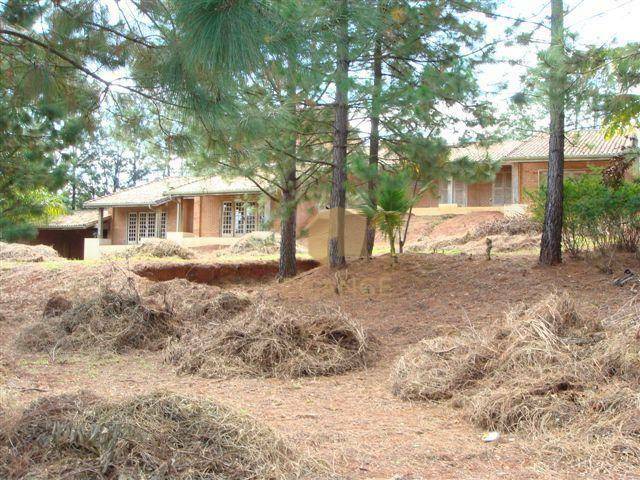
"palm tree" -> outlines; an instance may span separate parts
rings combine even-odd
[[[404,173],[392,173],[384,172],[379,175],[375,192],[376,203],[372,202],[369,195],[359,209],[368,218],[371,225],[378,228],[389,241],[391,258],[393,263],[397,262],[395,243],[409,210],[415,201],[410,194],[410,177]]]

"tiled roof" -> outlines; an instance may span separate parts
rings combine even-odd
[[[166,193],[173,196],[212,194],[220,194],[257,193],[261,190],[252,182],[244,177],[232,177],[227,179],[217,176],[208,176],[194,179],[190,182],[170,190]]]
[[[478,162],[487,160],[496,161],[502,160],[513,150],[517,147],[520,142],[513,140],[508,140],[487,146],[482,146],[478,144],[473,144],[463,147],[457,147],[452,149],[451,154],[451,160],[457,160],[466,157],[472,161],[478,161]]]
[[[97,198],[84,203],[85,208],[90,208],[120,206],[138,206],[159,205],[170,199],[167,193],[170,189],[184,184],[193,181],[193,177],[167,177],[162,179],[157,180],[138,186],[122,190],[113,194]]]
[[[90,209],[86,210],[80,210],[74,211],[68,214],[59,216],[52,219],[45,224],[37,226],[41,229],[62,230],[83,229],[90,228],[97,225],[99,217],[98,210],[96,209]],[[106,214],[103,218],[105,219],[109,218]]]
[[[515,141],[509,140],[485,147],[474,144],[468,146],[453,148],[450,159],[454,160],[466,157],[473,161],[481,161],[489,159],[493,161],[511,161],[528,159],[548,159],[548,151],[549,135],[545,133],[535,135],[524,141]],[[630,138],[623,136],[617,136],[607,140],[600,130],[586,130],[581,131],[567,132],[565,140],[565,157],[569,159],[586,158],[598,158],[609,159],[618,155],[633,145]]]
[[[586,130],[567,133],[565,139],[565,158],[611,158],[621,154],[626,149],[630,148],[632,143],[630,138],[623,136],[616,136],[610,139],[606,139],[602,132],[598,130]],[[522,142],[505,158],[509,160],[526,159],[547,159],[549,150],[549,134],[538,134]]]

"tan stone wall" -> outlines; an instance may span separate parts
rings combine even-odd
[[[529,203],[525,191],[536,191],[539,187],[538,179],[540,171],[548,171],[548,162],[542,162],[523,162],[517,164],[519,175],[519,195],[521,203]],[[590,167],[605,167],[609,164],[610,160],[584,161],[575,161],[567,160],[565,163],[565,172],[572,170],[581,170],[588,171]]]
[[[309,254],[315,259],[321,262],[326,262],[328,255],[329,217],[328,209],[309,226],[307,244]],[[347,212],[345,218],[345,257],[359,257],[364,239],[366,220],[363,215]]]

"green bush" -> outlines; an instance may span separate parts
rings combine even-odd
[[[563,247],[571,256],[576,256],[582,251],[593,249],[603,254],[618,249],[635,252],[640,242],[640,183],[633,181],[626,181],[616,188],[609,187],[604,184],[600,174],[593,173],[574,178],[567,178],[564,182],[564,192]],[[544,216],[546,193],[546,187],[542,186],[538,191],[529,193],[534,219],[542,223]]]

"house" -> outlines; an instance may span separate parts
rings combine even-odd
[[[77,210],[65,215],[59,216],[43,224],[37,226],[38,234],[30,243],[35,244],[42,244],[51,246],[57,251],[60,256],[72,259],[82,259],[84,256],[84,244],[85,238],[97,237],[97,232],[99,220],[99,215],[98,210]],[[110,221],[110,215],[103,216],[103,234],[106,239],[109,233]]]
[[[240,177],[226,179],[216,176],[204,177],[170,177],[157,180],[85,202],[84,207],[98,210],[97,236],[85,239],[84,258],[97,258],[103,254],[115,251],[151,238],[168,238],[192,247],[209,247],[214,249],[233,243],[235,237],[261,229],[270,216],[272,204],[255,184],[248,179]],[[107,234],[102,233],[104,228],[104,219],[107,214],[110,218],[110,227]]]
[[[168,238],[194,248],[217,249],[233,243],[236,237],[267,227],[278,228],[278,220],[269,221],[277,206],[255,183],[244,177],[225,178],[217,176],[203,177],[170,177],[154,181],[85,202],[84,207],[89,210],[58,219],[40,229],[39,241],[58,247],[61,254],[74,258],[94,258],[152,238]],[[465,213],[476,210],[521,211],[526,207],[526,190],[535,190],[547,179],[548,135],[540,134],[523,141],[509,141],[487,147],[475,145],[453,149],[452,159],[466,158],[478,162],[489,159],[502,164],[493,182],[468,184],[452,179],[441,182],[437,194],[423,194],[412,211],[417,215],[440,215],[444,213]],[[604,167],[634,146],[634,139],[622,136],[606,139],[598,130],[568,133],[565,148],[565,177],[587,173],[591,167]],[[314,246],[313,251],[324,252],[328,233],[328,212],[317,210],[313,203],[299,205],[297,223],[298,231],[309,228],[308,246]],[[351,210],[346,244],[350,253],[359,253],[364,223],[357,218],[357,210]],[[83,254],[79,254],[80,239],[84,239]]]
[[[453,149],[452,160],[465,157],[473,161],[491,160],[500,162],[501,166],[493,182],[467,184],[452,179],[440,184],[438,195],[424,195],[417,204],[417,208],[430,208],[449,209],[457,207],[466,207],[474,209],[489,209],[527,203],[526,192],[535,190],[546,181],[549,138],[549,134],[538,134],[522,141],[508,141],[487,147],[482,147],[475,145]],[[565,177],[580,175],[589,172],[591,168],[606,167],[613,159],[618,158],[634,146],[635,138],[620,136],[607,139],[600,130],[573,131],[566,135],[565,146]]]

